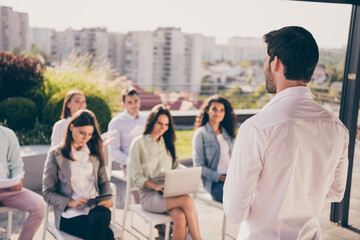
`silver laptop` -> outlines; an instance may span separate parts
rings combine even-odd
[[[165,173],[164,189],[163,196],[166,197],[171,197],[178,196],[186,194],[194,193],[198,191],[201,179],[201,173],[202,167],[190,167],[192,168],[187,168],[171,170]]]

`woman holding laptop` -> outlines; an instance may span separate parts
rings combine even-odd
[[[105,162],[100,133],[97,121],[95,116],[90,110],[78,110],[72,117],[67,127],[65,138],[62,144],[49,152],[45,165],[43,177],[43,185],[42,194],[45,200],[54,207],[56,227],[65,232],[81,238],[99,240],[110,240],[114,239],[113,231],[108,227],[111,219],[111,213],[109,209],[112,205],[112,200],[101,200],[94,204],[89,204],[88,199],[101,195],[111,194],[110,184],[105,171]]]
[[[172,240],[182,239],[183,240],[186,238],[186,227],[188,227],[193,240],[201,239],[198,220],[193,201],[189,195],[185,195],[166,198],[162,196],[164,184],[164,173],[169,170],[178,168],[179,164],[176,158],[175,147],[175,136],[173,120],[171,115],[168,109],[162,105],[157,105],[151,111],[146,123],[144,134],[134,139],[130,147],[129,156],[129,174],[134,185],[140,189],[140,202],[144,210],[157,213],[162,213],[167,212],[172,217],[174,222]]]
[[[236,118],[231,103],[225,98],[216,95],[207,99],[201,107],[200,114],[197,118],[194,125],[195,131],[192,142],[192,150],[193,160],[196,166],[202,166],[202,175],[203,185],[206,191],[210,193],[215,201],[222,202],[223,194],[223,187],[233,147],[235,136]]]

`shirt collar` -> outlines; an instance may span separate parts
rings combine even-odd
[[[87,145],[83,146],[78,152],[72,145],[71,147],[71,151],[74,153],[83,153],[90,154],[90,151]]]
[[[131,115],[125,110],[124,111],[124,116],[128,118],[135,119],[139,118],[140,114],[139,112],[137,117],[135,117]]]
[[[212,132],[216,135],[217,135],[213,130],[210,125],[208,121],[205,125],[204,125],[207,132]],[[221,130],[221,134],[225,131],[223,127],[221,126],[219,126],[220,130]]]
[[[313,96],[308,86],[297,86],[295,87],[290,87],[283,90],[279,93],[278,93],[261,109],[263,110],[274,104],[282,99],[286,97],[297,98],[304,98],[313,99]]]
[[[147,135],[144,135],[145,139],[147,139],[147,140],[152,142],[156,142],[154,138],[149,134],[145,134]],[[164,140],[162,136],[161,135],[159,143],[162,143]]]

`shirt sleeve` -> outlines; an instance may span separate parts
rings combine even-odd
[[[349,138],[347,134],[346,139],[343,148],[343,150],[337,166],[335,170],[334,180],[333,181],[327,194],[326,199],[327,202],[340,202],[343,198],[346,187],[347,176],[348,166],[348,150]]]
[[[121,151],[121,144],[122,146],[121,139],[121,133],[116,126],[116,120],[115,122],[111,121],[109,124],[108,128],[108,132],[112,131],[116,131],[116,133],[112,136],[114,136],[114,140],[108,145],[109,155],[112,159],[112,161],[116,161],[117,162],[122,166],[126,166],[127,165],[128,155],[125,153]]]
[[[10,178],[12,178],[24,174],[23,167],[23,163],[21,155],[21,151],[19,143],[17,138],[14,132],[10,130],[10,140],[8,148],[8,158],[7,158],[9,169],[10,174]]]
[[[60,133],[61,129],[57,123],[55,123],[53,127],[53,129],[51,137],[51,147],[53,147],[59,145],[62,141],[62,139],[63,141],[62,136],[66,135],[64,133]]]
[[[222,174],[218,173],[205,165],[205,159],[204,146],[201,132],[199,131],[195,131],[192,141],[192,150],[193,160],[196,166],[201,166],[202,168],[202,176],[209,179],[214,182],[218,182],[221,175]]]
[[[250,207],[260,174],[263,168],[263,154],[265,143],[264,137],[255,127],[245,121],[240,128],[236,139],[224,186],[223,205],[226,216],[232,223],[239,223],[246,219],[249,213]]]
[[[60,211],[64,211],[67,206],[68,202],[72,199],[70,197],[60,194],[58,188],[59,184],[58,171],[59,168],[55,158],[54,151],[49,151],[45,163],[42,182],[42,191],[41,193],[44,198],[44,200],[52,205],[56,208],[62,210]]]
[[[129,166],[128,166],[130,177],[132,182],[137,188],[142,189],[144,188],[144,185],[148,178],[144,176],[143,171],[141,160],[141,156],[140,152],[141,150],[141,146],[137,141],[133,141],[130,147],[129,154]]]

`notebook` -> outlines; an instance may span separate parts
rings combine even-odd
[[[171,197],[178,196],[186,194],[194,193],[198,191],[201,179],[201,173],[202,167],[190,167],[192,168],[187,168],[171,170],[165,173],[164,189],[163,196],[166,197]]]

